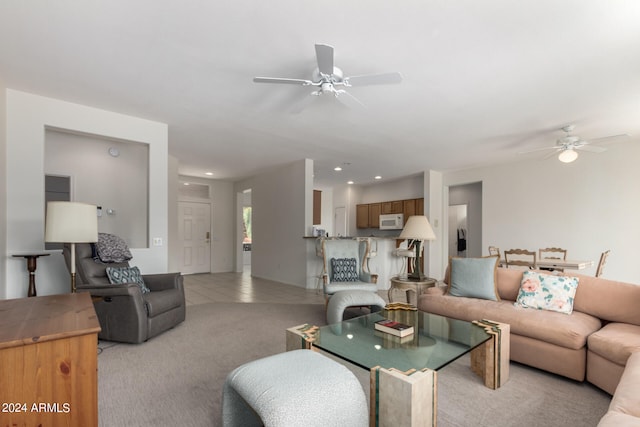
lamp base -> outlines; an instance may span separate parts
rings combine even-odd
[[[419,273],[420,272],[415,272],[408,275],[407,278],[408,281],[423,281],[427,279],[428,279],[428,277]]]

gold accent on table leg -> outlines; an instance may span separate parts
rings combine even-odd
[[[286,332],[286,351],[301,349],[311,349],[313,344],[317,339],[319,328],[320,327],[307,324],[303,324],[290,328],[288,328]]]

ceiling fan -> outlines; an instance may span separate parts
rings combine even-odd
[[[535,149],[518,153],[523,154],[544,150],[555,150],[545,158],[552,157],[555,153],[559,153],[558,159],[565,163],[570,163],[577,159],[579,150],[596,153],[600,153],[606,151],[605,147],[592,144],[595,142],[602,142],[628,136],[628,134],[621,134],[598,138],[588,141],[583,139],[579,136],[571,134],[575,128],[575,125],[566,125],[560,129],[566,134],[557,140],[554,146]]]
[[[257,83],[266,83],[291,84],[305,86],[312,86],[316,88],[306,102],[313,100],[313,96],[319,97],[324,94],[330,94],[344,104],[350,107],[363,107],[363,103],[345,90],[339,87],[363,86],[368,85],[401,83],[402,79],[402,74],[395,72],[376,74],[370,74],[351,76],[345,77],[341,69],[334,65],[334,47],[324,44],[315,44],[317,67],[312,74],[311,79],[280,78],[272,77],[256,77],[252,80]]]

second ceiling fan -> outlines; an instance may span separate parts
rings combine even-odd
[[[361,107],[364,105],[360,101],[344,89],[339,87],[344,87],[400,83],[402,80],[402,75],[398,72],[393,72],[377,74],[370,74],[350,76],[345,77],[341,69],[334,65],[334,47],[324,44],[316,44],[315,47],[317,63],[317,67],[312,73],[311,79],[284,78],[272,77],[254,77],[253,82],[261,83],[291,84],[305,86],[312,86],[316,89],[309,94],[312,96],[319,96],[325,94],[330,94],[344,104],[350,107]],[[314,100],[310,97],[307,101]]]

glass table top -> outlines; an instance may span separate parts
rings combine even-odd
[[[387,369],[394,368],[403,371],[413,369],[420,370],[426,368],[437,371],[491,338],[482,327],[468,322],[419,311],[394,310],[390,311],[383,311],[355,318],[331,325],[320,327],[317,338],[313,345],[325,351],[366,369],[380,366]],[[414,334],[401,338],[374,329],[375,322],[386,318],[414,326]]]

